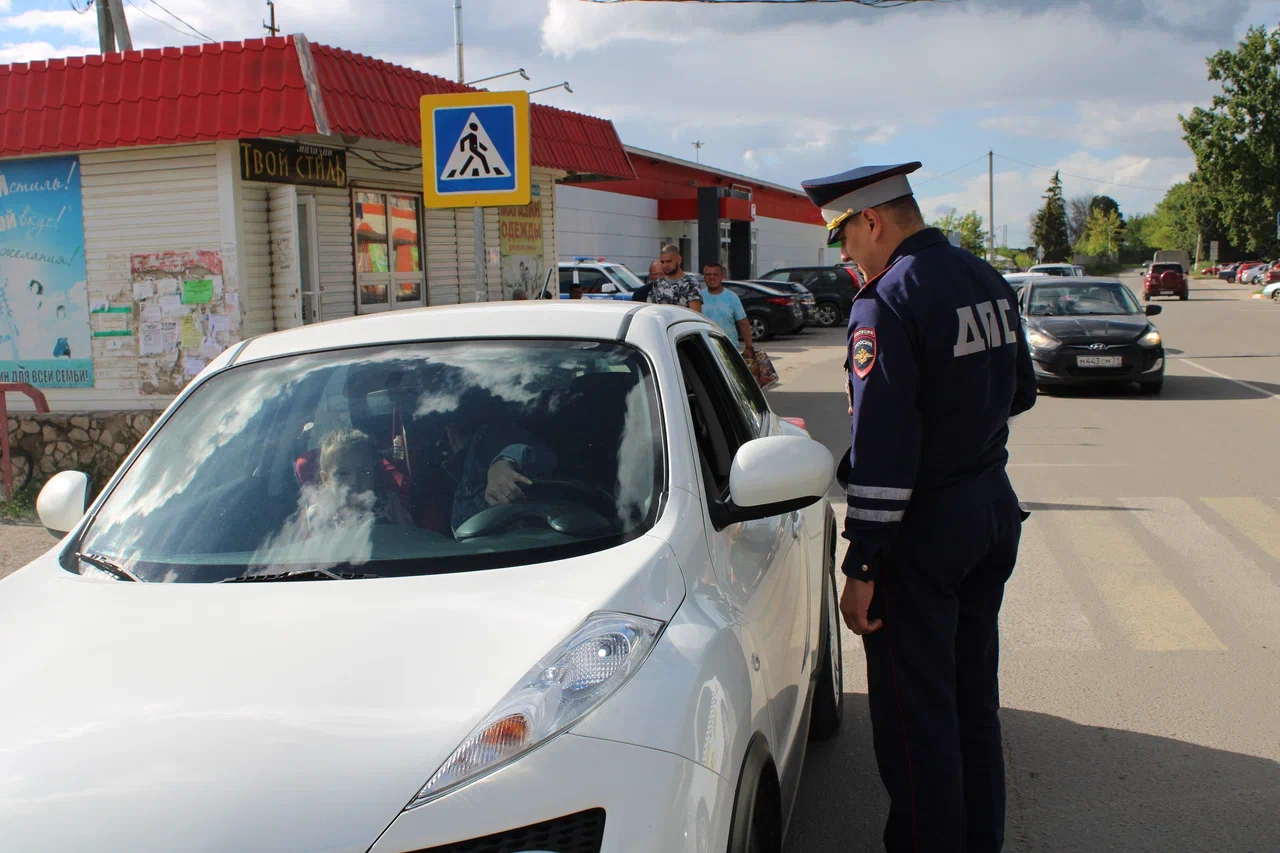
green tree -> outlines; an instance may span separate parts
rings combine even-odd
[[[931,225],[941,230],[946,234],[957,230],[961,235],[961,246],[976,254],[985,258],[987,233],[983,228],[984,221],[982,217],[973,210],[961,217],[957,217],[952,211]]]
[[[1072,246],[1076,245],[1083,238],[1088,219],[1095,196],[1088,194],[1075,195],[1066,201],[1066,205],[1068,236],[1069,241]]]
[[[1217,207],[1213,194],[1195,175],[1190,180],[1176,184],[1169,189],[1152,214],[1154,225],[1146,234],[1149,244],[1156,249],[1174,249],[1185,250],[1194,257],[1198,240],[1203,236],[1206,246],[1209,240],[1218,238],[1222,228],[1217,216]]]
[[[1056,171],[1044,195],[1045,205],[1034,215],[1032,233],[1037,245],[1043,250],[1043,262],[1065,262],[1070,260],[1070,247],[1068,233],[1066,207],[1059,173]]]
[[[1089,206],[1090,213],[1097,210],[1115,212],[1122,222],[1124,218],[1117,202],[1109,196],[1094,196],[1091,200]]]
[[[1118,211],[1098,207],[1093,210],[1086,225],[1085,234],[1077,248],[1085,254],[1099,257],[1117,255],[1122,245],[1124,236],[1125,226]]]
[[[1252,26],[1235,51],[1222,50],[1207,59],[1208,79],[1221,83],[1223,93],[1214,97],[1210,109],[1194,108],[1189,116],[1179,116],[1186,140],[1196,158],[1198,179],[1210,197],[1206,206],[1218,213],[1230,242],[1260,255],[1274,255],[1280,247],[1276,234],[1276,213],[1280,208],[1280,69],[1280,32]]]

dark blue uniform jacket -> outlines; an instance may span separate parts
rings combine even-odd
[[[844,536],[851,544],[842,570],[851,577],[873,581],[907,518],[944,511],[949,500],[988,501],[1011,488],[1006,474],[1008,419],[1033,407],[1036,397],[1035,377],[1013,290],[995,269],[969,251],[951,245],[940,230],[928,228],[906,239],[896,250],[884,272],[867,283],[854,299],[848,330],[848,373],[853,411],[847,491],[848,508]]]

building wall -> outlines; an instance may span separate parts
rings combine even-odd
[[[130,257],[136,253],[194,250],[218,250],[223,245],[218,202],[218,173],[214,144],[202,144],[80,153],[87,284],[89,304],[105,299],[114,306],[133,305]],[[90,315],[91,330],[103,329],[111,321],[134,328],[133,337],[93,337],[94,387],[90,389],[43,389],[53,412],[113,411],[163,408],[172,398],[141,394],[136,315]],[[10,395],[10,412],[31,411],[31,405],[25,396]]]
[[[560,185],[555,189],[555,202],[558,210],[557,227],[559,245],[558,260],[566,261],[576,256],[604,257],[623,264],[642,277],[646,274],[650,262],[658,255],[663,231],[657,217],[657,201],[618,193],[601,191],[582,186]]]
[[[795,266],[822,265],[826,260],[825,244],[826,228],[822,226],[777,219],[758,217],[753,225],[757,232],[757,263],[756,274],[759,275],[780,267]]]

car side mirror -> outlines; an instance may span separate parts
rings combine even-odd
[[[80,471],[63,471],[51,478],[40,491],[36,501],[36,512],[42,524],[52,535],[61,538],[77,526],[85,514],[89,487],[89,477]]]
[[[782,515],[808,506],[822,499],[832,482],[835,465],[831,454],[824,445],[806,436],[780,435],[755,439],[742,445],[735,456],[730,469],[729,484],[730,501],[727,510],[729,524]]]
[[[1158,305],[1148,304],[1145,308],[1145,312],[1146,316],[1153,316],[1162,313],[1162,306]]]
[[[617,286],[611,282],[606,282],[601,286],[600,293],[611,294],[617,293]]]

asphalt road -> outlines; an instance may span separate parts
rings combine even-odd
[[[1280,305],[1249,298],[1251,287],[1195,281],[1190,301],[1156,300],[1165,310],[1156,318],[1170,356],[1164,393],[1152,399],[1131,391],[1073,391],[1039,397],[1036,407],[1012,424],[1010,473],[1025,508],[1032,511],[1002,614],[1002,695],[1009,794],[1006,851],[1280,851]],[[814,853],[878,850],[887,801],[875,770],[865,695],[865,666],[860,639],[845,633],[847,717],[837,740],[811,746],[787,850]],[[765,344],[784,381],[769,395],[775,412],[805,417],[812,434],[839,454],[848,447],[848,419],[842,387],[843,331],[816,330]]]
[[[1197,283],[1188,302],[1166,300],[1158,318],[1170,357],[1164,394],[1154,398],[1113,391],[1046,394],[1012,428],[1010,472],[1030,517],[1002,616],[1002,689],[1009,788],[1008,843],[1009,851],[1158,851],[1162,853],[1280,851],[1280,448],[1280,305],[1247,298],[1251,290],[1237,285]],[[887,802],[875,769],[865,697],[865,667],[860,641],[845,633],[847,711],[841,735],[811,749],[787,846],[797,853],[878,851]],[[841,382],[842,330],[815,330],[765,344],[783,380],[770,397],[775,412],[805,417],[812,433],[838,454],[848,446],[848,420]],[[39,527],[0,525],[0,577],[54,544]]]

